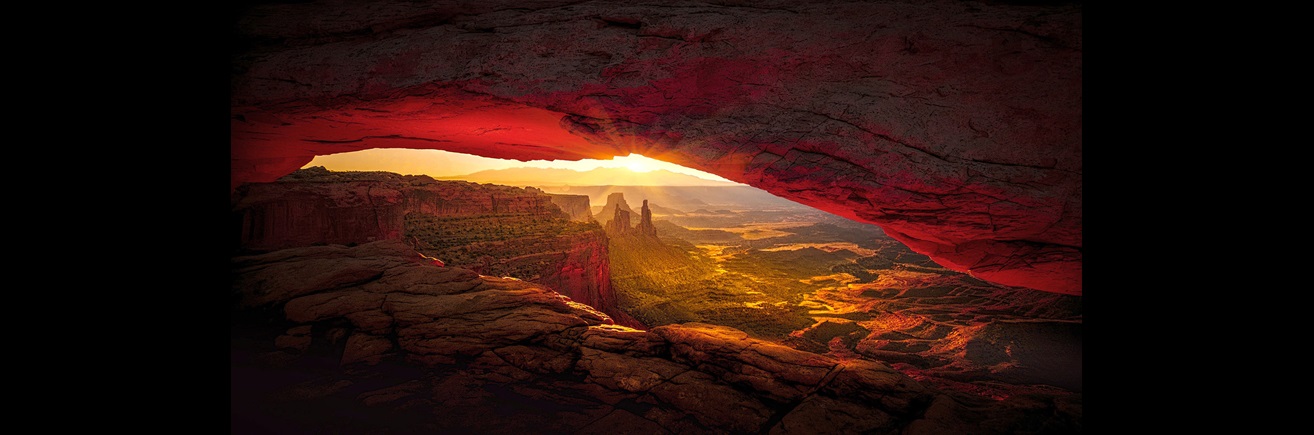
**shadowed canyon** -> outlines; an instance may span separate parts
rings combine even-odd
[[[240,8],[233,25],[230,218],[231,322],[230,421],[232,433],[1056,433],[1082,432],[1081,5],[1061,2],[677,2],[661,6],[608,1],[406,2],[260,2]],[[523,161],[573,161],[641,154],[725,178],[682,185],[680,175],[643,169],[578,172],[529,169],[451,172],[438,176],[326,169],[311,160],[374,148],[428,149]]]

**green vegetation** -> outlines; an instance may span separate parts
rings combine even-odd
[[[755,275],[795,280],[830,274],[832,266],[840,264],[850,264],[857,255],[847,250],[829,252],[815,248],[809,247],[795,250],[767,251],[750,250],[744,255],[738,255],[726,261],[727,266]]]
[[[702,249],[680,239],[664,238],[660,241],[638,237],[612,237],[609,248],[612,271],[612,280],[620,308],[650,326],[694,321],[730,326],[743,330],[756,337],[778,340],[813,323],[805,308],[798,306],[805,294],[815,290],[814,286],[798,282],[801,277],[773,268],[770,264],[755,260],[753,255],[739,254],[730,261],[719,264]]]
[[[831,223],[818,223],[813,225],[790,228],[786,231],[793,234],[781,237],[774,237],[756,240],[749,242],[752,247],[766,247],[785,244],[827,242],[846,242],[853,243],[863,248],[874,249],[879,247],[878,240],[887,239],[882,230],[874,225],[853,223],[839,225]]]
[[[487,266],[496,261],[506,263],[505,259],[527,256],[540,257],[562,250],[562,243],[568,244],[567,236],[588,232],[601,232],[602,228],[595,222],[577,222],[562,218],[533,213],[503,214],[465,217],[439,216],[420,213],[410,213],[405,216],[404,239],[417,245],[419,251],[452,265]],[[533,263],[487,270],[479,269],[484,273],[532,280],[550,260],[545,258],[527,258],[519,263]]]
[[[418,238],[429,249],[441,250],[473,243],[507,240],[540,235],[566,235],[601,229],[596,223],[583,223],[536,213],[505,214],[464,217],[438,216],[420,213],[410,213],[405,216],[405,236]]]

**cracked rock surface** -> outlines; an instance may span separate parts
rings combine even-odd
[[[622,1],[421,2],[386,0],[257,5],[243,12],[235,24],[231,108],[232,184],[278,179],[320,155],[381,147],[426,148],[521,160],[601,158],[636,153],[710,172],[843,216],[879,225],[889,234],[943,265],[997,283],[1068,294],[1082,294],[1082,25],[1080,5],[1026,5],[949,1],[804,2],[758,1],[673,2],[658,6]]]
[[[234,329],[232,348],[233,432],[276,431],[283,433],[413,433],[420,430],[447,433],[794,433],[1031,433],[1036,427],[1058,432],[1080,430],[1080,402],[1072,396],[1019,396],[998,402],[937,392],[877,361],[833,358],[750,338],[741,330],[705,324],[666,325],[647,332],[613,324],[606,315],[541,286],[519,280],[481,276],[464,269],[436,266],[399,241],[387,240],[350,247],[339,245],[303,247],[233,258]],[[293,291],[273,292],[268,285],[279,282],[304,283]],[[336,270],[353,270],[366,279],[340,277]]]

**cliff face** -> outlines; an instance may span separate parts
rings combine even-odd
[[[578,302],[588,304],[619,318],[627,326],[641,326],[618,311],[611,287],[607,243],[603,230],[594,223],[573,222],[556,204],[557,200],[579,205],[579,196],[569,195],[561,200],[534,190],[452,181],[436,181],[424,176],[404,176],[387,173],[334,173],[313,167],[272,183],[258,183],[241,186],[234,196],[233,217],[240,222],[239,248],[260,251],[324,244],[359,244],[382,240],[403,240],[422,253],[452,266],[467,268],[485,275],[513,277],[548,286]],[[587,197],[583,197],[583,205],[587,211]]]
[[[263,4],[245,10],[237,17],[231,81],[231,177],[234,183],[273,180],[306,164],[314,156],[380,147],[432,148],[516,160],[606,158],[633,152],[717,174],[835,214],[879,225],[889,234],[948,267],[997,283],[1071,294],[1082,294],[1083,119],[1082,115],[1083,23],[1080,3],[923,1],[805,2],[777,0],[661,6],[617,0],[538,0],[514,8],[495,2],[381,0],[374,2],[306,2]]]
[[[594,220],[591,211],[590,198],[586,195],[558,194],[548,194],[552,202],[556,205],[572,219],[581,222],[590,222]]]
[[[455,181],[437,181],[425,176],[409,176],[380,172],[335,173],[317,167],[299,171],[273,183],[254,183],[238,187],[233,196],[233,215],[240,222],[239,247],[253,250],[268,250],[319,244],[351,244],[402,238],[406,215],[413,214],[452,217],[478,217],[494,215],[535,215],[545,219],[566,218],[547,195],[513,187],[477,184]]]
[[[303,247],[233,258],[234,330],[231,389],[234,432],[254,432],[272,427],[288,433],[615,433],[619,427],[637,433],[963,433],[1000,434],[1026,432],[1041,428],[1057,433],[1080,429],[1079,406],[1074,420],[1073,403],[1061,397],[1035,396],[973,402],[937,391],[881,363],[862,359],[836,359],[750,338],[741,330],[705,324],[666,325],[646,332],[612,325],[607,315],[530,282],[482,276],[464,268],[438,267],[398,240],[358,245]]]
[[[314,183],[259,183],[240,186],[235,195],[234,218],[240,222],[238,246],[259,251],[317,244],[352,244],[400,238],[403,230],[403,218],[408,208],[399,183],[384,184],[372,181],[346,181],[332,184]]]

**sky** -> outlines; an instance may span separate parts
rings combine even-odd
[[[464,175],[485,170],[522,167],[557,168],[585,171],[601,167],[626,168],[636,172],[648,172],[662,169],[715,181],[731,181],[716,175],[645,157],[638,154],[616,157],[611,160],[599,160],[587,159],[579,161],[553,160],[534,160],[525,162],[513,160],[496,159],[437,150],[395,149],[380,148],[337,154],[317,156],[309,163],[303,167],[322,166],[331,171],[385,171],[408,175],[426,175],[437,177]]]

